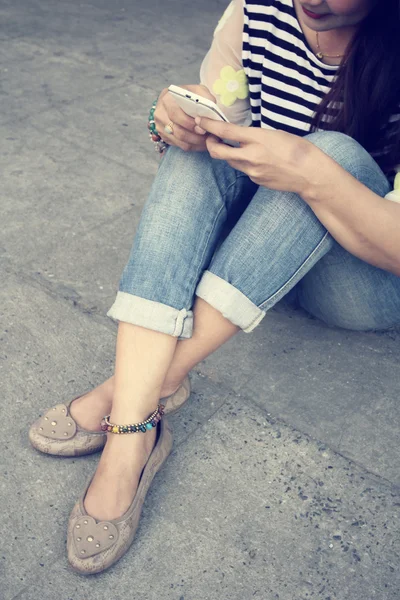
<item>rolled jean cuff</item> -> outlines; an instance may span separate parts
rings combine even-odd
[[[204,300],[222,314],[227,319],[247,333],[252,332],[265,316],[266,312],[258,307],[240,291],[228,282],[209,271],[205,271],[196,289],[196,295]]]
[[[118,291],[115,302],[106,315],[113,319],[139,326],[156,331],[182,339],[187,339],[191,338],[193,330],[193,314],[191,310],[182,309],[180,310],[173,307],[124,292]]]

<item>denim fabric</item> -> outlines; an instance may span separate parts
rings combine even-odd
[[[305,202],[295,193],[281,192],[255,186],[247,176],[223,162],[211,159],[207,153],[185,153],[171,146],[163,159],[142,215],[129,260],[124,270],[116,300],[108,315],[114,318],[183,338],[191,337],[193,325],[192,307],[195,295],[201,297],[244,331],[252,331],[276,302],[294,288],[302,306],[312,314],[330,324],[353,329],[385,329],[400,322],[400,278],[367,264],[351,255],[335,242]],[[390,190],[389,182],[370,155],[356,142],[346,135],[334,132],[318,132],[305,136],[379,196],[383,196]]]

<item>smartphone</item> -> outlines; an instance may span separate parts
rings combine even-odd
[[[186,114],[194,118],[198,116],[201,117],[206,117],[217,121],[229,123],[228,119],[217,105],[212,101],[178,86],[170,85],[168,91]],[[226,140],[221,140],[225,143],[234,147],[240,147],[239,143]]]
[[[214,102],[178,86],[170,85],[168,89],[169,92],[174,98],[177,103],[186,114],[194,118],[197,116],[210,118],[214,120],[230,123],[228,119]]]

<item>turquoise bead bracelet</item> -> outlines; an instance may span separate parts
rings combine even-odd
[[[169,145],[162,139],[157,130],[154,118],[157,103],[159,99],[156,99],[153,103],[150,110],[148,121],[148,127],[150,140],[155,143],[155,150],[161,155]]]
[[[156,128],[154,117],[155,113],[155,109],[157,104],[157,100],[155,100],[152,105],[152,106],[150,110],[148,121],[148,127],[152,141],[157,142],[161,140],[161,137],[160,137]]]

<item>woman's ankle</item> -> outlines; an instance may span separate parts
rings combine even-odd
[[[172,395],[180,388],[186,376],[187,375],[182,375],[181,377],[172,379],[166,379],[162,387],[161,392],[160,398],[162,399]]]
[[[138,424],[142,423],[151,417],[152,414],[156,415],[158,411],[159,401],[158,392],[156,395],[151,394],[147,397],[140,397],[132,398],[130,395],[114,396],[112,404],[112,408],[110,414],[109,421],[114,424],[119,425]]]

